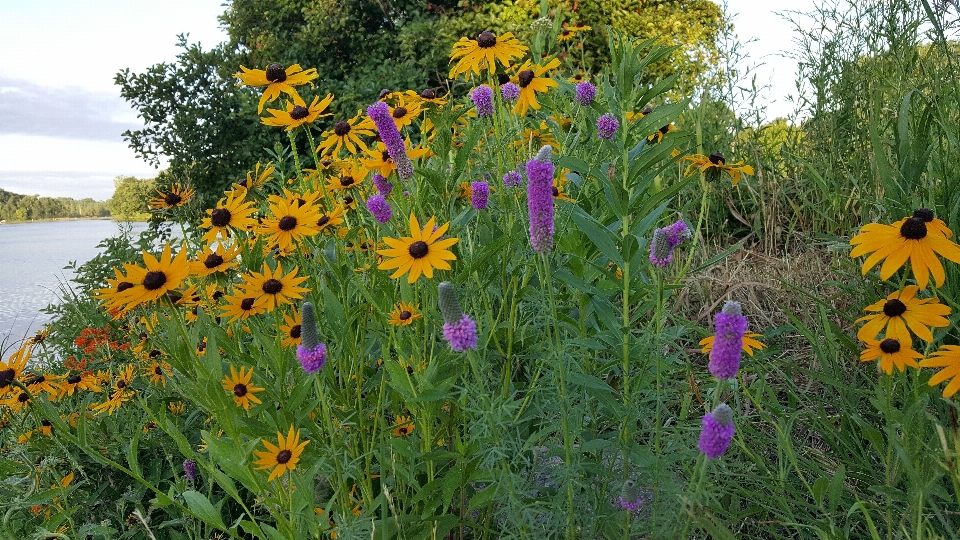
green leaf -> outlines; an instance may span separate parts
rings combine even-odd
[[[138,446],[141,430],[134,426],[133,433],[133,437],[128,447],[127,446],[126,457],[130,469],[138,476],[142,476],[138,460]]]
[[[182,495],[188,507],[194,515],[205,523],[221,530],[227,530],[219,511],[210,503],[206,496],[196,491],[190,490],[184,492]]]
[[[576,207],[571,217],[578,227],[587,237],[600,251],[603,256],[621,266],[623,266],[623,261],[616,247],[616,236],[592,216],[588,214],[581,207]]]

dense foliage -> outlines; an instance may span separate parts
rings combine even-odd
[[[0,219],[11,222],[66,218],[88,218],[105,217],[110,215],[106,202],[85,198],[80,200],[64,197],[57,198],[22,195],[0,189]]]

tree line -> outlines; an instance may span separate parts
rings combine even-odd
[[[94,218],[111,216],[107,202],[96,201],[91,198],[85,198],[80,200],[64,197],[51,198],[34,195],[22,195],[0,189],[0,220],[11,222],[66,218]]]

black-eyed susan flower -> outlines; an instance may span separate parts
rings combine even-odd
[[[376,172],[387,179],[393,171],[396,170],[396,164],[390,157],[385,144],[379,140],[376,144],[371,146],[366,150],[365,157],[361,157],[360,162],[363,167],[370,171]],[[407,157],[412,160],[431,156],[430,150],[421,146],[412,146],[408,138],[405,144]]]
[[[567,196],[566,187],[569,181],[565,174],[561,173],[561,175],[553,180],[552,187],[552,195],[555,200],[562,200],[573,203],[577,201]]]
[[[278,127],[285,127],[285,131],[290,131],[302,125],[314,122],[319,118],[332,115],[324,112],[333,100],[333,94],[328,94],[322,101],[316,95],[310,105],[306,106],[305,102],[296,103],[296,100],[288,102],[284,110],[274,109],[267,109],[267,112],[271,114],[271,117],[262,117],[261,122],[266,125]]]
[[[450,270],[449,260],[456,260],[456,256],[447,249],[458,242],[458,238],[440,239],[449,227],[447,223],[435,228],[435,218],[431,217],[421,230],[418,220],[411,213],[409,221],[412,236],[396,239],[385,236],[382,241],[388,245],[389,249],[378,250],[377,254],[385,256],[385,260],[378,265],[378,269],[384,270],[397,269],[390,277],[396,279],[408,273],[408,283],[414,283],[422,275],[431,280],[433,276],[433,269]]]
[[[259,296],[250,295],[243,291],[240,291],[235,294],[223,297],[224,303],[221,307],[221,316],[229,318],[227,322],[234,322],[240,320],[245,320],[252,316],[266,312],[266,298]]]
[[[662,127],[652,134],[647,137],[647,141],[652,144],[660,143],[668,132],[669,133],[677,129],[672,123]],[[628,122],[632,122],[636,119],[628,112],[627,117]],[[639,117],[640,118],[644,117],[642,113]]]
[[[268,183],[271,179],[273,174],[277,169],[269,161],[266,165],[262,165],[257,161],[254,170],[246,172],[246,178],[234,185],[245,190],[250,190],[258,188]]]
[[[911,349],[909,343],[905,344],[894,338],[887,338],[881,341],[871,339],[866,341],[867,348],[861,352],[860,359],[864,362],[879,360],[880,369],[888,375],[892,374],[894,365],[901,373],[907,367],[919,368],[917,360],[921,359],[923,355]]]
[[[415,427],[414,421],[409,417],[399,415],[395,418],[392,431],[394,436],[399,437],[404,437],[412,433]]]
[[[948,306],[941,304],[937,298],[920,299],[916,297],[920,287],[911,285],[892,293],[886,298],[868,306],[863,310],[871,314],[860,318],[857,322],[867,322],[859,330],[857,336],[861,341],[875,339],[880,332],[885,330],[884,337],[894,338],[905,344],[911,343],[910,331],[924,341],[933,343],[933,335],[930,328],[947,327],[950,322],[944,317],[952,312]]]
[[[231,269],[236,268],[239,262],[240,250],[238,244],[234,244],[227,249],[222,242],[218,242],[207,246],[204,251],[199,253],[197,260],[192,261],[192,273],[198,276],[203,277],[218,273],[225,272]]]
[[[421,108],[419,99],[407,97],[402,94],[398,97],[396,106],[389,107],[389,111],[398,129],[401,129],[406,126],[411,124],[413,120],[419,116],[421,112]],[[374,122],[368,119],[371,124]]]
[[[741,178],[741,174],[753,175],[754,171],[753,167],[749,165],[745,165],[743,161],[732,164],[727,164],[722,152],[715,152],[709,156],[705,156],[701,154],[696,154],[682,157],[681,160],[686,160],[691,162],[684,171],[685,176],[689,175],[695,168],[699,168],[700,172],[705,174],[709,181],[716,181],[722,172],[726,172],[730,176],[732,185],[737,185]]]
[[[763,335],[753,332],[746,332],[742,339],[742,350],[750,356],[753,356],[755,350],[759,351],[765,348],[767,346],[757,339]],[[702,347],[701,352],[708,355],[711,351],[716,337],[715,335],[701,339],[699,343]]]
[[[520,95],[514,106],[513,112],[523,117],[529,108],[540,110],[540,105],[537,100],[536,94],[546,92],[552,87],[557,87],[559,83],[548,77],[544,77],[547,71],[560,66],[560,61],[555,58],[543,65],[526,61],[512,79],[520,88]]]
[[[183,188],[180,183],[169,186],[166,190],[156,189],[157,195],[149,200],[150,207],[162,210],[170,209],[186,205],[192,198],[195,193],[193,189],[187,188]]]
[[[524,46],[509,32],[497,36],[489,31],[484,31],[474,40],[462,37],[454,45],[450,57],[451,61],[457,61],[448,76],[453,79],[462,74],[471,72],[479,76],[484,68],[492,75],[496,70],[496,63],[498,62],[505,67],[510,65],[513,60],[524,55],[528,48]]]
[[[395,326],[406,326],[412,324],[414,320],[422,318],[422,314],[418,312],[415,306],[406,302],[400,302],[389,315],[388,323]]]
[[[168,403],[168,409],[172,414],[180,416],[185,410],[185,404],[179,401],[177,402],[172,402]]]
[[[301,204],[285,200],[275,199],[269,205],[271,215],[263,219],[260,229],[261,234],[267,235],[266,243],[269,247],[275,245],[282,249],[287,250],[302,238],[319,234],[315,224],[319,216],[317,208],[312,204]]]
[[[92,372],[85,372],[83,373],[76,373],[68,374],[63,380],[59,386],[59,391],[57,397],[59,400],[65,396],[71,396],[76,392],[80,390],[85,390],[97,393],[103,392],[99,384],[99,380]]]
[[[292,317],[289,314],[283,313],[284,323],[280,326],[281,338],[281,345],[284,347],[295,347],[301,344],[302,321],[300,313],[295,313]]]
[[[31,376],[24,376],[24,383],[30,392],[35,395],[42,391],[51,396],[59,395],[60,389],[60,382],[63,376],[54,374],[47,372],[42,373],[37,373]]]
[[[960,263],[960,247],[951,241],[939,225],[927,225],[934,222],[933,213],[928,209],[919,209],[911,216],[892,225],[872,223],[863,226],[860,233],[851,239],[850,243],[853,247],[850,256],[854,258],[869,254],[863,264],[862,271],[864,275],[877,264],[884,260],[880,270],[881,279],[888,279],[909,260],[913,274],[920,289],[926,288],[931,273],[938,288],[944,284],[945,272],[937,254],[956,263]]]
[[[241,367],[239,374],[235,367],[230,365],[230,376],[225,376],[222,382],[222,387],[231,392],[236,404],[246,410],[250,409],[252,403],[259,404],[263,402],[254,394],[264,390],[264,388],[257,387],[250,382],[253,374],[253,368],[250,368],[248,372],[245,367]]]
[[[935,386],[945,381],[951,380],[943,389],[942,394],[944,398],[950,398],[955,395],[960,388],[960,346],[954,345],[944,345],[938,350],[930,354],[928,358],[921,360],[919,364],[921,368],[943,368],[932,376],[928,382],[929,386]]]
[[[173,372],[172,367],[165,361],[159,359],[155,359],[142,368],[141,375],[148,378],[148,382],[152,385],[166,387],[166,381],[168,377],[172,376]]]
[[[253,201],[245,200],[247,192],[246,190],[234,190],[225,198],[220,200],[215,207],[205,212],[209,215],[201,220],[201,228],[208,229],[203,236],[203,241],[209,244],[219,239],[229,239],[232,230],[249,230],[255,226],[257,222],[250,215],[255,211]]]
[[[270,64],[266,70],[249,69],[241,65],[241,72],[235,73],[234,77],[241,79],[240,85],[256,87],[266,86],[258,105],[258,114],[262,111],[265,103],[277,99],[281,93],[285,93],[292,99],[300,99],[294,87],[310,83],[319,76],[315,67],[304,71],[299,64],[293,64],[285,69],[279,64]]]
[[[355,193],[361,189],[365,178],[368,172],[365,168],[352,161],[340,163],[335,174],[327,176],[326,188],[328,192],[345,194],[348,193]]]
[[[24,343],[18,350],[11,354],[5,362],[0,361],[0,396],[6,395],[11,389],[11,383],[15,380],[20,380],[25,369],[32,355],[32,344],[28,343]]]
[[[122,273],[118,268],[114,268],[115,278],[106,278],[107,286],[92,291],[93,297],[108,311],[115,314],[115,318],[120,316],[137,305],[134,301],[143,292],[141,283],[145,272],[142,268],[132,264],[123,264],[124,269]]]
[[[258,459],[255,463],[257,465],[256,470],[273,469],[267,481],[271,481],[287,472],[295,470],[296,466],[305,447],[310,441],[306,440],[300,442],[300,431],[291,426],[286,438],[281,432],[277,431],[278,445],[273,445],[270,441],[260,440],[268,451],[253,451]]]
[[[318,231],[327,234],[344,223],[343,217],[345,213],[345,210],[343,206],[338,205],[332,211],[321,213],[316,223],[316,227]]]
[[[577,34],[591,30],[591,26],[574,24],[569,26],[564,26],[558,36],[558,41],[561,42],[573,39],[577,37]]]
[[[338,157],[341,149],[346,149],[349,154],[354,155],[367,151],[367,144],[359,137],[373,137],[375,133],[375,127],[373,123],[362,111],[358,111],[356,116],[348,120],[342,120],[335,122],[333,129],[323,132],[321,141],[316,149],[318,155],[330,155],[334,160]]]
[[[144,268],[140,269],[141,278],[138,289],[139,295],[127,297],[128,307],[157,300],[161,298],[169,292],[177,288],[190,273],[190,265],[187,259],[187,248],[182,248],[174,258],[171,254],[171,245],[166,243],[159,259],[146,251],[143,251]]]
[[[34,336],[33,336],[28,340],[31,345],[35,345],[43,343],[50,334],[50,330],[48,327],[44,327],[36,332]]]
[[[297,276],[300,267],[296,267],[284,276],[282,266],[279,262],[275,269],[271,269],[268,264],[264,263],[262,272],[249,271],[244,277],[244,281],[240,288],[244,291],[246,295],[264,299],[264,305],[267,311],[271,311],[280,305],[291,304],[296,300],[300,300],[309,289],[298,286],[309,278],[305,276]]]

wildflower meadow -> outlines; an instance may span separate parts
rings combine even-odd
[[[957,538],[960,534],[960,430],[954,398],[960,387],[958,206],[956,187],[958,76],[953,66],[942,8],[923,0],[915,30],[933,35],[928,61],[943,69],[905,99],[893,138],[878,127],[863,138],[901,168],[864,168],[863,184],[889,181],[886,193],[828,186],[827,160],[773,166],[770,151],[789,157],[790,140],[764,146],[737,124],[710,131],[704,98],[677,93],[678,75],[655,77],[650,70],[679,49],[604,28],[610,62],[591,72],[573,69],[547,45],[592,29],[538,20],[530,40],[488,30],[458,40],[449,52],[448,86],[439,89],[384,89],[363,109],[340,115],[316,68],[298,65],[236,66],[234,81],[257,99],[258,122],[282,133],[286,143],[270,148],[208,206],[186,179],[158,185],[149,206],[162,224],[137,237],[106,240],[99,257],[81,267],[49,327],[18,343],[5,343],[0,360],[2,538],[284,539],[677,538]],[[786,271],[773,273],[778,296],[757,297],[756,279],[715,283],[730,266],[757,266],[742,254],[768,237],[791,237],[822,265],[803,283]],[[808,124],[839,140],[844,127]],[[767,221],[774,202],[789,219]]]

